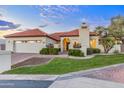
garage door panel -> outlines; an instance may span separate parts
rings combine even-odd
[[[16,53],[17,52],[24,53],[39,53],[40,50],[44,47],[46,46],[40,43],[16,43],[15,48]]]

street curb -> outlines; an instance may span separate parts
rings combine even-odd
[[[0,80],[36,80],[49,81],[54,81],[60,76],[58,75],[14,75],[16,74],[12,75],[8,74],[6,75],[0,75]]]

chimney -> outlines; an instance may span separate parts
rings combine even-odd
[[[88,28],[88,26],[84,21],[81,25],[82,30],[84,28]]]
[[[80,27],[79,32],[79,40],[81,44],[81,51],[84,52],[85,57],[87,54],[87,48],[89,48],[89,37],[90,39],[89,34],[89,29],[87,24],[85,23],[87,22],[83,22]]]

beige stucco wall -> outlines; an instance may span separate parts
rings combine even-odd
[[[64,38],[69,38],[70,44],[69,45],[69,49],[74,49],[73,46],[73,45],[75,41],[79,42],[79,37],[78,36],[75,36],[71,37],[61,37],[61,41],[60,44],[61,48],[61,52],[63,52],[63,42]]]
[[[99,36],[93,36],[89,37],[92,39],[96,39],[96,48],[99,48],[103,54],[104,52],[104,48],[102,44],[99,44]],[[121,52],[121,45],[114,45],[113,48],[107,53],[114,53],[116,49],[118,52]]]
[[[121,52],[121,45],[114,45],[113,48],[107,53],[113,53],[117,50],[119,52]],[[104,47],[102,45],[98,45],[98,48],[102,51],[100,52],[104,53]]]
[[[58,44],[54,44],[54,48],[60,48],[60,43],[56,43]]]
[[[46,45],[49,44],[54,44],[52,45],[57,44],[57,41],[54,40],[50,38],[46,37]]]

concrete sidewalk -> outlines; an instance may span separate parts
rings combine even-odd
[[[124,88],[124,84],[118,83],[107,81],[95,79],[83,77],[79,77],[81,78],[74,78],[62,80],[56,80],[56,81],[52,83],[52,86],[51,84],[49,88]]]

